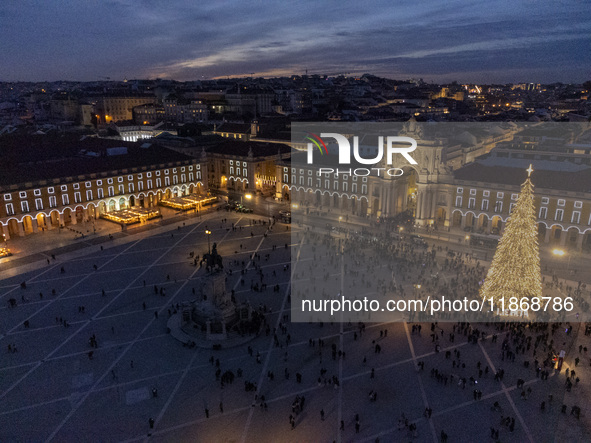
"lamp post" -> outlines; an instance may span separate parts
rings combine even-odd
[[[562,257],[566,255],[568,256],[567,267],[567,272],[571,271],[570,270],[570,262],[572,254],[567,253],[565,250],[556,248],[552,250],[552,254],[556,256],[557,257]]]
[[[210,241],[210,236],[212,232],[210,230],[206,230],[205,233],[207,235],[208,241],[208,250],[209,254],[211,254]]]

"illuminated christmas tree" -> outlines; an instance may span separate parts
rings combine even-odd
[[[499,242],[492,262],[479,294],[488,301],[492,296],[496,308],[504,307],[505,311],[510,310],[514,313],[521,309],[513,309],[515,305],[510,307],[510,298],[517,297],[517,304],[523,298],[528,298],[530,303],[533,297],[542,297],[542,287],[536,216],[533,195],[533,185],[529,177],[533,171],[532,165],[527,169],[528,177],[521,187],[521,192],[507,222],[504,232]]]

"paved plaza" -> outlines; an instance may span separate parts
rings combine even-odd
[[[590,381],[591,371],[588,352],[578,350],[590,343],[583,324],[562,325],[548,338],[566,348],[567,356],[561,373],[551,370],[547,381],[537,374],[531,350],[511,358],[501,351],[506,336],[511,347],[514,338],[497,324],[461,326],[454,323],[422,323],[420,333],[416,323],[366,323],[364,328],[348,323],[291,323],[290,318],[290,277],[305,279],[310,262],[295,260],[306,234],[295,225],[275,224],[270,229],[268,217],[213,211],[208,214],[109,240],[69,253],[3,271],[0,290],[0,442],[27,441],[306,442],[358,441],[373,442],[439,442],[444,431],[450,442],[518,442],[591,441]],[[227,291],[234,289],[237,300],[265,313],[266,325],[259,334],[228,342],[215,351],[202,343],[190,348],[172,336],[168,327],[177,305],[194,299],[207,269],[195,265],[191,253],[202,256],[214,242],[224,261]],[[581,379],[568,393],[565,388],[567,367]],[[236,375],[232,383],[221,383],[219,374],[229,371]],[[267,287],[264,291],[252,291],[251,286],[260,281],[261,270]],[[578,420],[570,409],[577,404],[583,410]],[[502,416],[514,419],[513,426],[501,424]],[[479,340],[468,342],[475,329],[481,333]],[[499,431],[498,439],[491,438],[491,427]],[[518,379],[524,380],[524,388],[516,388]],[[541,332],[525,331],[535,339]],[[256,385],[256,390],[245,390],[246,385]],[[438,335],[436,353],[433,334]]]

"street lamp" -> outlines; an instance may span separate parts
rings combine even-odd
[[[567,272],[570,271],[570,262],[572,254],[568,254],[565,250],[556,248],[552,250],[552,254],[558,257],[562,257],[566,255],[568,256],[567,267]]]
[[[212,233],[210,230],[206,230],[205,233],[207,235],[208,241],[208,248],[209,254],[211,254],[210,241],[210,236]]]

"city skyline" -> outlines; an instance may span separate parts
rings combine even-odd
[[[168,78],[180,81],[245,76],[266,77],[308,74],[370,74],[391,78],[415,78],[444,83],[456,80],[464,82],[508,83],[528,81],[541,83],[586,81],[589,71],[588,30],[591,23],[591,15],[581,2],[564,2],[559,6],[549,2],[495,3],[456,1],[444,7],[436,2],[392,4],[346,5],[337,10],[327,5],[318,8],[249,2],[218,2],[208,5],[179,1],[162,10],[156,2],[110,1],[97,6],[70,2],[58,9],[32,3],[4,4],[0,7],[2,41],[9,43],[3,54],[0,72],[0,81],[89,81],[130,78]]]

